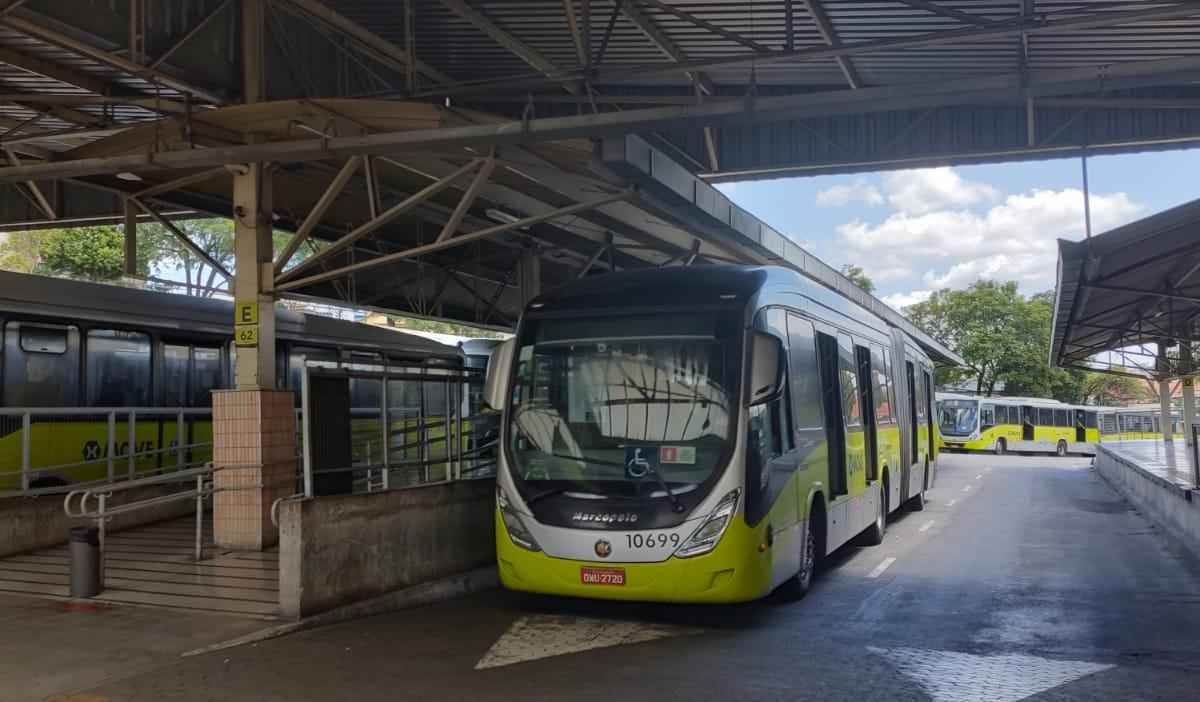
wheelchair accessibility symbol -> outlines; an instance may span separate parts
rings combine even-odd
[[[625,449],[625,468],[628,479],[643,479],[654,467],[650,459],[657,459],[657,450],[647,447],[627,447]]]

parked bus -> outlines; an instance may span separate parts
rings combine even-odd
[[[1160,409],[1156,406],[1152,407],[1107,408],[1100,411],[1101,441],[1139,440],[1146,439],[1163,439]],[[1184,429],[1181,413],[1172,411],[1172,431],[1174,436],[1181,436]]]
[[[232,302],[4,272],[0,274],[0,409],[9,410],[0,416],[0,490],[51,488],[106,478],[108,451],[119,457],[142,453],[131,465],[136,473],[176,465],[176,446],[201,446],[189,452],[189,464],[210,458],[211,420],[203,408],[211,407],[211,390],[231,387],[234,354]],[[305,362],[334,367],[348,365],[462,368],[464,355],[459,349],[393,330],[277,309],[277,387],[298,391]],[[393,440],[399,447],[443,437],[447,402],[444,384],[414,381],[389,390],[390,417],[406,417],[393,425]],[[377,381],[353,381],[350,400],[355,408],[376,408],[375,419],[355,420],[356,433],[369,434],[378,453],[380,390]],[[72,416],[37,414],[55,408],[74,408]],[[130,408],[139,408],[133,429],[128,426]],[[32,410],[29,428],[17,408]],[[27,432],[29,447],[25,456],[22,434]],[[109,412],[120,411],[110,427]]]
[[[1072,453],[1093,454],[1095,443],[1101,440],[1098,414],[1103,407],[1069,405],[1052,399],[1019,397],[984,397],[947,393],[937,393],[937,414],[942,447],[949,450],[990,451],[1000,455],[1009,452],[1047,452],[1062,456]]]
[[[495,349],[484,389],[488,405],[503,409],[497,482],[496,533],[500,578],[507,589],[596,598],[680,602],[732,602],[756,599],[782,586],[803,595],[821,558],[857,537],[861,544],[881,544],[888,514],[904,504],[920,510],[937,469],[931,361],[913,340],[869,311],[793,271],[775,267],[696,266],[615,273],[576,281],[535,298],[524,311],[516,336]]]

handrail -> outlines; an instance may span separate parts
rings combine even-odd
[[[175,416],[181,413],[186,416],[200,416],[213,414],[212,408],[135,407],[64,407],[58,408],[36,407],[5,407],[0,409],[0,416],[20,416],[26,414],[37,416],[81,416],[104,415],[115,413],[119,415],[134,412],[140,415],[166,415]]]

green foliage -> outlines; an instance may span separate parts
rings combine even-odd
[[[111,280],[119,278],[124,274],[124,235],[118,227],[95,226],[13,232],[7,235],[0,244],[0,268],[21,272],[70,277],[91,280]],[[138,275],[149,275],[160,252],[160,242],[152,236],[145,242],[140,241],[135,266]]]
[[[1001,382],[1006,395],[1048,397],[1067,402],[1078,403],[1090,398],[1085,386],[1091,374],[1083,371],[1052,368],[1048,360],[1054,299],[1053,292],[1040,293],[1026,298],[1019,293],[1016,282],[978,281],[966,290],[943,290],[935,292],[927,301],[910,306],[906,312],[914,323],[958,352],[966,362],[965,368],[939,369],[938,383],[956,383],[965,380],[973,381],[976,392],[990,396]]]
[[[875,286],[872,280],[867,276],[862,268],[856,265],[850,264],[844,264],[840,270],[841,273],[865,291],[871,293],[875,291]]]

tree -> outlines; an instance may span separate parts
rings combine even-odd
[[[113,280],[124,276],[124,234],[119,228],[108,226],[94,226],[25,231],[9,233],[0,244],[0,268],[21,272],[68,277],[90,280]],[[161,256],[161,239],[150,235],[145,241],[139,241],[135,269],[139,275],[148,276]]]
[[[1124,406],[1138,402],[1143,394],[1143,390],[1138,380],[1132,377],[1096,372],[1087,372],[1081,386],[1084,403],[1113,406]]]
[[[875,286],[872,280],[867,276],[862,268],[853,264],[846,264],[841,267],[840,272],[858,286],[868,293],[874,292]]]

